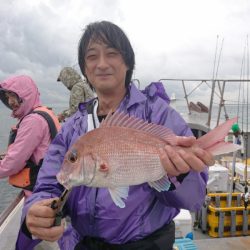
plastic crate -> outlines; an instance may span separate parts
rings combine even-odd
[[[174,248],[172,249],[177,250],[198,250],[198,249],[191,239],[187,238],[182,238],[184,239],[176,239],[174,244]]]
[[[175,226],[175,238],[188,238],[193,239],[192,226],[192,217],[190,211],[183,209],[181,209],[179,214],[174,218]]]
[[[229,195],[228,193],[212,193],[208,195],[211,199],[207,209],[207,216],[208,232],[209,236],[214,237],[222,237],[237,236],[250,235],[250,208],[248,205],[247,209],[243,206],[243,202],[240,197],[241,197],[241,193],[233,193],[231,206],[227,206],[227,202]]]

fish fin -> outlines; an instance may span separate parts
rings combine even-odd
[[[230,119],[223,123],[218,126],[203,136],[197,139],[197,141],[198,145],[204,149],[206,149],[210,147],[214,144],[221,141],[224,141],[224,139],[230,130],[233,124],[237,121],[237,117]]]
[[[242,146],[237,144],[225,142],[219,142],[209,148],[206,149],[215,156],[223,154],[231,153],[232,152],[242,149]]]
[[[108,189],[110,193],[111,197],[114,202],[118,207],[123,208],[125,207],[125,204],[123,200],[122,201],[122,197],[123,199],[127,199],[128,195],[129,187],[118,187],[116,188],[110,188]]]
[[[128,116],[130,115],[123,113],[125,112],[116,111],[113,115],[109,112],[105,120],[101,121],[100,128],[107,127],[122,127],[134,129],[139,130],[152,135],[160,138],[172,145],[176,145],[177,143],[177,138],[173,131],[170,129],[166,127],[148,122],[134,116]]]
[[[164,191],[168,191],[170,187],[171,183],[168,177],[166,176],[162,177],[160,180],[153,182],[148,182],[149,186],[155,189],[159,192]]]

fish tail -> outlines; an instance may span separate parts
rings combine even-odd
[[[234,152],[241,149],[242,147],[242,146],[237,144],[225,142],[223,141],[215,144],[208,148],[206,149],[215,156],[223,154],[227,154],[233,152]]]
[[[200,147],[204,149],[207,149],[211,147],[215,144],[223,141],[230,130],[233,124],[237,121],[237,117],[230,119],[213,129],[203,136],[197,139],[197,142]]]

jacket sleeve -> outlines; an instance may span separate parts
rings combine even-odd
[[[206,184],[208,177],[208,173],[207,168],[208,167],[204,166],[205,170],[201,172],[191,171],[186,175],[181,180],[174,190],[165,192],[156,192],[157,197],[167,206],[176,207],[186,209],[193,211],[198,210],[202,205],[204,201],[206,192]],[[162,101],[159,97],[151,107],[152,114],[151,117],[152,122],[166,126],[173,130],[177,135],[186,136],[192,136],[192,132],[186,123],[180,115],[173,109],[165,103],[160,105]]]
[[[65,155],[71,143],[76,140],[79,135],[82,131],[75,132],[74,116],[67,120],[64,124],[59,132],[50,145],[45,158],[39,172],[34,190],[31,196],[26,199],[22,212],[22,216],[21,220],[22,230],[20,230],[17,242],[17,249],[32,249],[40,241],[36,240],[31,240],[30,233],[25,230],[25,219],[27,212],[31,205],[38,201],[45,199],[56,197],[60,196],[64,189],[63,186],[58,183],[56,176],[60,169]],[[86,120],[83,119],[83,123],[78,126],[86,128]]]
[[[68,115],[70,116],[76,112],[78,108],[79,103],[83,102],[93,97],[93,94],[91,94],[91,90],[87,84],[82,84],[84,83],[80,82],[76,84],[72,87],[70,94],[70,102],[69,106]]]
[[[64,189],[63,186],[58,183],[56,176],[59,171],[65,155],[67,151],[72,138],[73,130],[74,122],[73,124],[74,116],[64,123],[64,124],[59,132],[50,145],[41,167],[38,174],[37,181],[32,194],[26,201],[23,210],[22,219],[25,217],[28,210],[31,205],[37,201],[48,198],[59,197]]]
[[[20,124],[17,133],[14,143],[10,145],[8,149],[5,157],[0,162],[0,178],[4,178],[17,173],[24,168],[26,162],[32,155],[35,150],[40,144],[45,135],[49,132],[47,123],[43,118],[36,114],[32,114],[24,118]]]

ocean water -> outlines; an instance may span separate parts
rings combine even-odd
[[[0,152],[5,152],[8,140],[9,131],[11,127],[16,124],[16,120],[10,117],[10,111],[4,106],[0,103]],[[0,213],[7,207],[17,194],[20,190],[9,185],[7,179],[0,179]],[[171,103],[171,106],[177,110],[180,114],[184,115],[188,113],[188,110],[185,102],[182,98],[181,100],[177,100]],[[230,118],[237,116],[237,109],[238,109],[236,105],[227,105],[227,113]],[[239,113],[239,123],[240,127],[247,131],[246,114],[244,115],[244,119],[242,119],[242,107]],[[54,113],[58,113],[65,109],[65,104],[58,105],[55,107],[51,104],[45,104],[50,107],[53,107]],[[218,106],[214,106],[213,108],[211,124],[215,124],[217,120],[218,110]],[[204,114],[196,113],[197,118],[202,120],[206,121]],[[221,120],[224,120],[224,114],[222,111],[221,116]],[[247,111],[247,108],[243,106],[243,110]],[[250,106],[248,111],[250,119]],[[248,131],[250,131],[250,127],[248,127]],[[241,124],[242,120],[243,120],[243,124]]]

